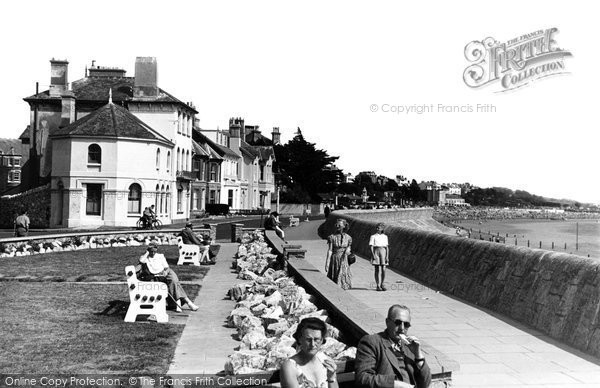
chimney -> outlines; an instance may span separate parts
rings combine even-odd
[[[67,126],[75,121],[75,97],[72,91],[65,91],[61,96],[61,103],[62,107],[61,116],[61,120],[58,128],[62,128]]]
[[[280,136],[279,127],[273,127],[272,136],[272,141],[273,145],[277,145],[280,144]]]
[[[136,57],[135,70],[134,93],[134,98],[141,97],[154,97],[158,96],[157,77],[157,62],[155,57]]]
[[[230,122],[229,133],[230,138],[240,138],[240,128],[239,124]]]
[[[54,58],[50,60],[51,66],[51,76],[49,92],[51,97],[60,97],[63,93],[67,91],[68,87],[68,60],[55,60]]]

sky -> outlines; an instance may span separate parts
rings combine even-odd
[[[0,73],[3,77],[0,104],[4,121],[0,127],[0,138],[17,138],[29,123],[29,105],[21,99],[35,93],[36,80],[42,90],[48,90],[51,58],[69,60],[69,83],[83,77],[86,65],[121,67],[133,76],[136,56],[157,57],[159,86],[183,101],[194,102],[203,129],[227,128],[229,117],[244,117],[247,125],[258,125],[267,137],[275,125],[281,129],[283,142],[290,140],[299,126],[305,138],[339,158],[337,166],[353,174],[370,170],[389,177],[399,175],[418,180],[435,180],[440,183],[467,182],[482,187],[500,186],[545,196],[600,203],[600,179],[593,169],[598,165],[599,130],[596,97],[600,84],[597,66],[600,61],[593,3],[569,3],[553,1],[453,2],[440,1],[416,2],[388,1],[357,2],[185,1],[36,1],[2,2],[0,32],[3,39]],[[499,81],[476,89],[466,85],[462,74],[471,63],[465,58],[465,45],[491,37],[503,43],[531,32],[556,28],[553,45],[573,54],[564,58],[564,74],[543,78],[515,90],[503,92]],[[409,106],[430,108],[421,114],[406,110]],[[478,105],[489,108],[487,112],[477,112]]]

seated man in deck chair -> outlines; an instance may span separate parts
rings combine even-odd
[[[146,281],[150,280],[154,280],[162,282],[166,284],[168,288],[168,292],[170,299],[175,305],[175,311],[182,312],[181,305],[182,307],[181,299],[193,312],[199,308],[190,300],[185,291],[180,284],[176,273],[170,269],[168,264],[164,255],[157,253],[158,247],[156,243],[149,243],[147,252],[139,258],[141,273],[139,278]]]

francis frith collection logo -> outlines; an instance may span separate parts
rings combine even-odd
[[[477,88],[496,83],[500,85],[499,92],[513,90],[528,85],[535,80],[566,73],[565,66],[565,57],[571,56],[570,52],[558,47],[555,38],[558,28],[551,28],[522,35],[502,43],[498,42],[493,38],[489,37],[480,41],[472,41],[465,46],[465,57],[470,63],[463,73],[464,82],[471,88]]]

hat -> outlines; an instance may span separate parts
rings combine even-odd
[[[193,227],[193,226],[192,222],[187,222],[185,226],[188,227]]]
[[[157,243],[153,242],[151,242],[148,244],[148,248],[146,249],[150,249],[153,248],[158,249],[158,247]]]

